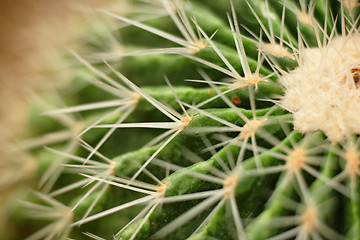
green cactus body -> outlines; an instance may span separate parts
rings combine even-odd
[[[65,57],[67,61],[74,62],[76,75],[68,84],[57,91],[61,94],[49,93],[32,108],[31,119],[32,138],[22,143],[38,161],[38,183],[35,193],[25,197],[23,204],[16,205],[11,217],[14,227],[26,229],[16,234],[7,233],[9,240],[24,236],[28,239],[222,239],[276,240],[287,239],[360,239],[360,212],[359,177],[360,173],[359,136],[360,59],[359,2],[350,0],[288,1],[270,0],[232,0],[190,1],[172,0],[138,1],[130,3],[137,11],[126,16],[116,15],[116,9],[101,12],[113,25],[106,28],[87,26],[81,49]],[[40,220],[28,226],[28,217]]]

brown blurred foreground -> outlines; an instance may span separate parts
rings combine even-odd
[[[97,9],[102,8],[110,10],[116,9],[121,11],[126,9],[126,0],[18,0],[16,1],[0,1],[0,145],[6,131],[10,129],[12,132],[16,130],[21,132],[23,116],[20,114],[25,111],[19,110],[24,102],[28,99],[28,90],[44,85],[44,82],[54,82],[58,81],[57,76],[61,75],[63,67],[56,57],[60,49],[76,46],[76,41],[79,37],[82,24],[92,18],[92,14],[98,14]]]
[[[86,13],[93,10],[96,0],[82,0],[78,1],[66,0],[18,0],[16,1],[0,1],[0,174],[0,236],[3,228],[9,229],[4,212],[3,204],[9,192],[13,190],[8,188],[15,185],[18,180],[15,176],[26,175],[23,179],[30,179],[36,170],[36,166],[26,154],[14,150],[10,140],[24,132],[26,119],[25,107],[29,98],[29,90],[35,90],[45,83],[56,80],[56,63],[53,62],[55,50],[66,46],[72,39],[76,39],[76,30]]]
[[[75,11],[69,7],[70,0],[57,1],[53,0],[20,0],[16,1],[0,1],[0,8],[0,96],[0,129],[2,133],[2,141],[7,132],[21,129],[22,123],[21,108],[22,104],[27,97],[27,89],[36,86],[39,82],[40,77],[50,66],[46,66],[51,53],[55,47],[65,43],[71,37],[71,22],[77,18]]]
[[[51,55],[58,49],[67,45],[67,43],[76,37],[76,27],[87,11],[93,11],[96,4],[96,0],[87,0],[77,1],[75,6],[74,1],[68,0],[57,1],[55,0],[19,0],[15,1],[0,1],[0,99],[0,144],[8,132],[21,131],[23,119],[21,107],[27,99],[28,94],[28,90],[44,82],[54,78],[49,73],[56,68]]]

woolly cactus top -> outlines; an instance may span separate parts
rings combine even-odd
[[[324,132],[331,141],[335,143],[342,142],[352,136],[360,133],[360,121],[358,117],[360,113],[360,105],[356,104],[360,97],[359,87],[360,75],[360,50],[359,46],[360,38],[359,32],[358,33],[335,37],[318,48],[305,48],[299,49],[299,66],[292,71],[283,74],[279,79],[286,88],[285,94],[281,102],[281,106],[294,113],[294,125],[297,130],[304,133],[320,130]]]

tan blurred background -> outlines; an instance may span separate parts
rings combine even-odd
[[[127,0],[24,0],[8,1],[0,0],[0,172],[5,170],[1,164],[5,162],[10,164],[16,158],[9,149],[23,136],[26,129],[26,122],[28,117],[26,109],[30,100],[31,92],[41,93],[45,86],[58,84],[69,78],[66,74],[71,67],[61,59],[59,54],[70,48],[76,50],[82,41],[76,41],[83,37],[84,24],[92,24],[98,20],[98,16],[103,14],[96,10],[102,9],[120,12],[127,10]]]
[[[90,12],[94,12],[96,7],[108,0],[24,0],[8,1],[0,0],[0,176],[0,233],[2,227],[9,230],[4,207],[4,203],[9,193],[20,187],[16,184],[19,179],[14,176],[19,176],[27,182],[36,171],[36,166],[31,158],[24,153],[14,150],[12,143],[17,141],[18,136],[22,135],[25,129],[26,115],[25,109],[29,99],[29,91],[40,91],[42,85],[45,85],[52,81],[56,81],[61,69],[56,61],[56,52],[60,49],[70,45],[76,40],[79,27],[86,18]]]
[[[76,1],[77,5],[74,5],[74,1],[68,0],[19,0],[15,1],[0,1],[0,122],[1,138],[4,138],[4,132],[21,129],[22,120],[21,113],[22,104],[26,101],[28,89],[41,85],[45,81],[52,79],[51,74],[54,69],[52,58],[55,50],[65,46],[72,40],[76,38],[76,30],[77,26],[82,20],[87,11],[95,10],[96,5],[96,0],[86,0]]]

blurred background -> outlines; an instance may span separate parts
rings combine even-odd
[[[30,92],[40,92],[40,86],[57,81],[63,70],[56,57],[59,50],[69,47],[77,38],[77,31],[88,13],[94,11],[100,1],[94,0],[80,0],[76,1],[66,0],[18,0],[14,1],[0,1],[0,168],[1,172],[0,183],[0,239],[2,239],[1,232],[2,227],[9,228],[4,215],[3,203],[6,199],[8,194],[18,187],[12,183],[16,183],[16,179],[12,179],[15,171],[19,171],[22,166],[17,166],[16,164],[24,165],[31,162],[26,154],[16,150],[14,143],[25,131],[27,116],[26,106],[30,98]],[[27,175],[23,179],[31,179]],[[32,174],[34,169],[28,169]]]
[[[2,135],[0,138],[4,139],[6,132],[19,130],[22,123],[21,110],[22,105],[27,98],[29,89],[33,89],[40,85],[45,81],[54,80],[51,75],[57,68],[54,58],[55,54],[58,49],[63,48],[76,38],[76,31],[77,25],[83,21],[84,17],[88,11],[93,11],[98,5],[96,0],[86,0],[77,1],[76,6],[72,0],[18,0],[16,1],[0,1],[0,93],[0,127]]]
[[[122,9],[126,0],[32,0],[17,0],[15,1],[0,1],[0,239],[2,239],[1,229],[5,228],[10,232],[11,225],[6,217],[4,204],[10,194],[21,187],[15,178],[20,172],[25,184],[30,184],[33,175],[37,170],[34,164],[34,160],[23,151],[19,151],[15,144],[25,135],[28,116],[27,107],[30,101],[31,91],[40,94],[45,85],[51,84],[55,85],[65,79],[68,67],[60,57],[60,53],[69,48],[76,49],[76,42],[81,36],[80,28],[90,19],[92,14],[97,14],[97,9],[114,2]]]

